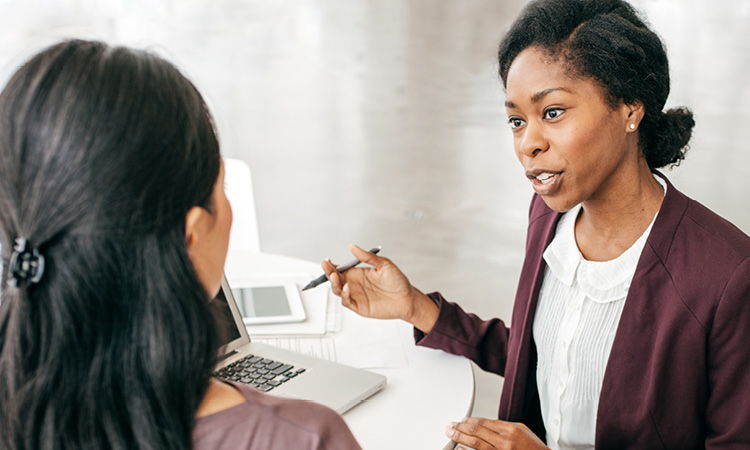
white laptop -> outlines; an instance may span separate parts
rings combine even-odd
[[[211,304],[215,309],[222,339],[216,373],[219,377],[251,385],[262,391],[275,395],[309,400],[328,406],[339,413],[343,413],[382,389],[386,383],[386,378],[382,375],[258,343],[251,342],[238,307],[225,277],[220,292]]]

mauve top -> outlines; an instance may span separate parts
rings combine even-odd
[[[211,450],[224,449],[228,450],[253,449],[263,450],[280,449],[331,449],[340,450],[361,449],[348,427],[336,412],[324,406],[308,401],[278,397],[266,394],[244,384],[225,381],[239,390],[246,399],[245,403],[197,419],[193,432],[193,450]]]

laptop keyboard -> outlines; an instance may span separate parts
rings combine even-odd
[[[214,375],[226,379],[250,385],[264,392],[268,392],[304,372],[305,368],[295,368],[294,366],[258,356],[253,355],[249,355],[236,361],[217,371]]]

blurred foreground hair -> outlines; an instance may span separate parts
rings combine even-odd
[[[188,257],[185,238],[185,215],[193,205],[210,209],[211,194],[220,169],[219,147],[207,106],[193,85],[173,65],[150,53],[79,40],[59,43],[36,55],[16,72],[0,95],[0,241],[3,265],[0,325],[0,446],[4,449],[189,449],[196,410],[204,395],[216,356],[217,338],[206,294]],[[7,269],[14,238],[25,237],[47,260],[43,276],[37,284],[9,286]]]

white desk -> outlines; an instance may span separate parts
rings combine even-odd
[[[442,352],[414,346],[411,327],[404,322],[395,327],[382,321],[384,333],[397,334],[405,343],[407,362],[405,367],[385,369],[369,369],[387,376],[388,380],[386,388],[361,404],[344,414],[344,418],[364,450],[395,449],[432,449],[453,448],[444,434],[445,424],[459,420],[471,412],[474,388],[473,374],[468,360]],[[295,275],[318,276],[322,270],[316,263],[270,254],[236,253],[228,256],[226,268],[228,280],[250,274],[266,277]],[[375,320],[362,318],[345,308],[342,328],[353,325],[360,320]]]

